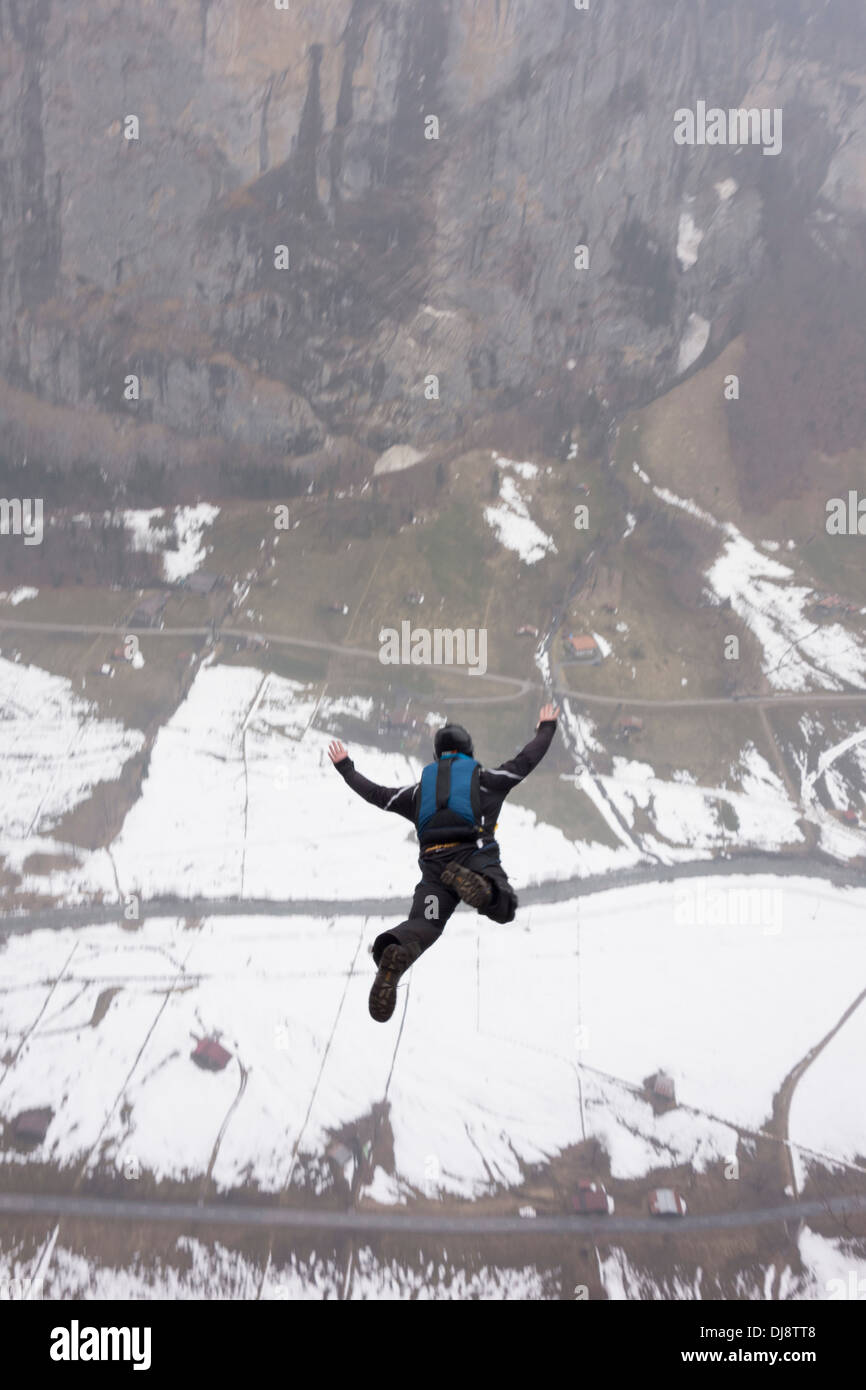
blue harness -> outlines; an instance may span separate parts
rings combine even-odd
[[[422,844],[446,830],[461,840],[474,840],[481,830],[481,816],[479,784],[481,765],[472,757],[458,752],[445,752],[438,761],[427,765],[422,771],[417,802],[416,828]]]

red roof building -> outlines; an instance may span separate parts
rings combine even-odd
[[[203,1038],[198,1041],[196,1047],[191,1055],[193,1061],[202,1068],[214,1071],[222,1071],[231,1059],[231,1054],[214,1038]]]
[[[680,1194],[672,1189],[656,1189],[649,1194],[649,1208],[652,1215],[659,1216],[684,1216],[687,1212],[686,1202]]]
[[[26,1143],[38,1143],[44,1139],[53,1116],[53,1110],[48,1107],[23,1111],[16,1116],[12,1124],[13,1133],[16,1140]]]
[[[566,645],[572,655],[581,660],[593,659],[601,654],[594,638],[589,635],[580,635],[578,636],[569,636],[566,640]]]
[[[675,1086],[674,1079],[666,1073],[660,1071],[653,1079],[653,1090],[654,1094],[666,1100],[675,1101]]]
[[[572,1206],[575,1211],[584,1214],[594,1213],[607,1215],[614,1211],[614,1202],[601,1184],[582,1179],[578,1184],[577,1192],[572,1199]]]

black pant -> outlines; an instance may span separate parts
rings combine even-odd
[[[418,858],[423,874],[415,889],[409,918],[398,926],[379,935],[373,943],[373,959],[378,966],[383,951],[388,944],[406,944],[415,959],[438,939],[460,900],[453,890],[441,882],[441,872],[451,863],[457,862],[484,876],[493,887],[493,896],[488,906],[478,911],[498,924],[514,920],[519,900],[500,863],[499,848],[496,844],[479,849],[473,841],[465,846],[435,852]]]

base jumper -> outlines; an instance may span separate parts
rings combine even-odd
[[[539,763],[553,740],[559,709],[551,703],[542,708],[534,736],[516,756],[494,769],[483,768],[474,758],[472,739],[462,726],[450,723],[436,733],[434,740],[435,761],[424,768],[419,783],[399,788],[380,787],[357,771],[343,744],[336,740],[329,745],[329,758],[348,785],[370,804],[410,819],[415,826],[420,845],[419,864],[423,873],[416,887],[407,921],[377,936],[371,951],[378,971],[369,996],[369,1012],[376,1021],[385,1022],[393,1015],[399,978],[437,940],[461,899],[495,923],[508,923],[516,917],[517,897],[502,867],[495,832],[503,800]]]

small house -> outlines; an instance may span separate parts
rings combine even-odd
[[[222,1071],[231,1059],[231,1054],[214,1038],[204,1038],[198,1040],[196,1047],[191,1055],[194,1062],[203,1069],[214,1071]]]
[[[850,604],[839,595],[832,594],[821,597],[814,605],[814,614],[818,619],[836,616],[843,614],[849,616],[858,611],[854,605]]]
[[[411,699],[407,698],[381,714],[379,722],[379,735],[403,735],[411,733],[417,729],[418,721],[411,713]]]
[[[577,636],[571,635],[566,639],[565,645],[570,656],[577,660],[590,662],[600,659],[599,649],[595,640],[591,635],[582,634]]]
[[[410,708],[408,704],[402,709],[397,709],[384,713],[379,724],[379,735],[404,735],[416,731],[418,720],[410,715]]]
[[[575,1211],[584,1214],[600,1214],[605,1215],[612,1214],[615,1208],[614,1199],[607,1194],[606,1189],[601,1184],[582,1179],[578,1184],[578,1189],[572,1199],[572,1206]]]
[[[411,590],[407,596],[407,601],[410,605],[419,606],[423,604],[424,600],[424,594],[417,590]]]
[[[687,1211],[687,1204],[680,1194],[672,1189],[656,1189],[649,1194],[649,1209],[652,1215],[661,1217],[672,1216],[684,1216]]]
[[[674,1079],[663,1071],[659,1071],[653,1079],[652,1088],[653,1094],[666,1101],[676,1104],[675,1086]]]
[[[163,612],[168,599],[168,594],[160,592],[154,592],[145,595],[139,600],[130,618],[130,626],[134,628],[161,628],[163,624]]]
[[[35,1144],[43,1141],[54,1114],[53,1110],[49,1107],[43,1107],[24,1111],[19,1113],[12,1122],[12,1130],[15,1140],[24,1144]]]

